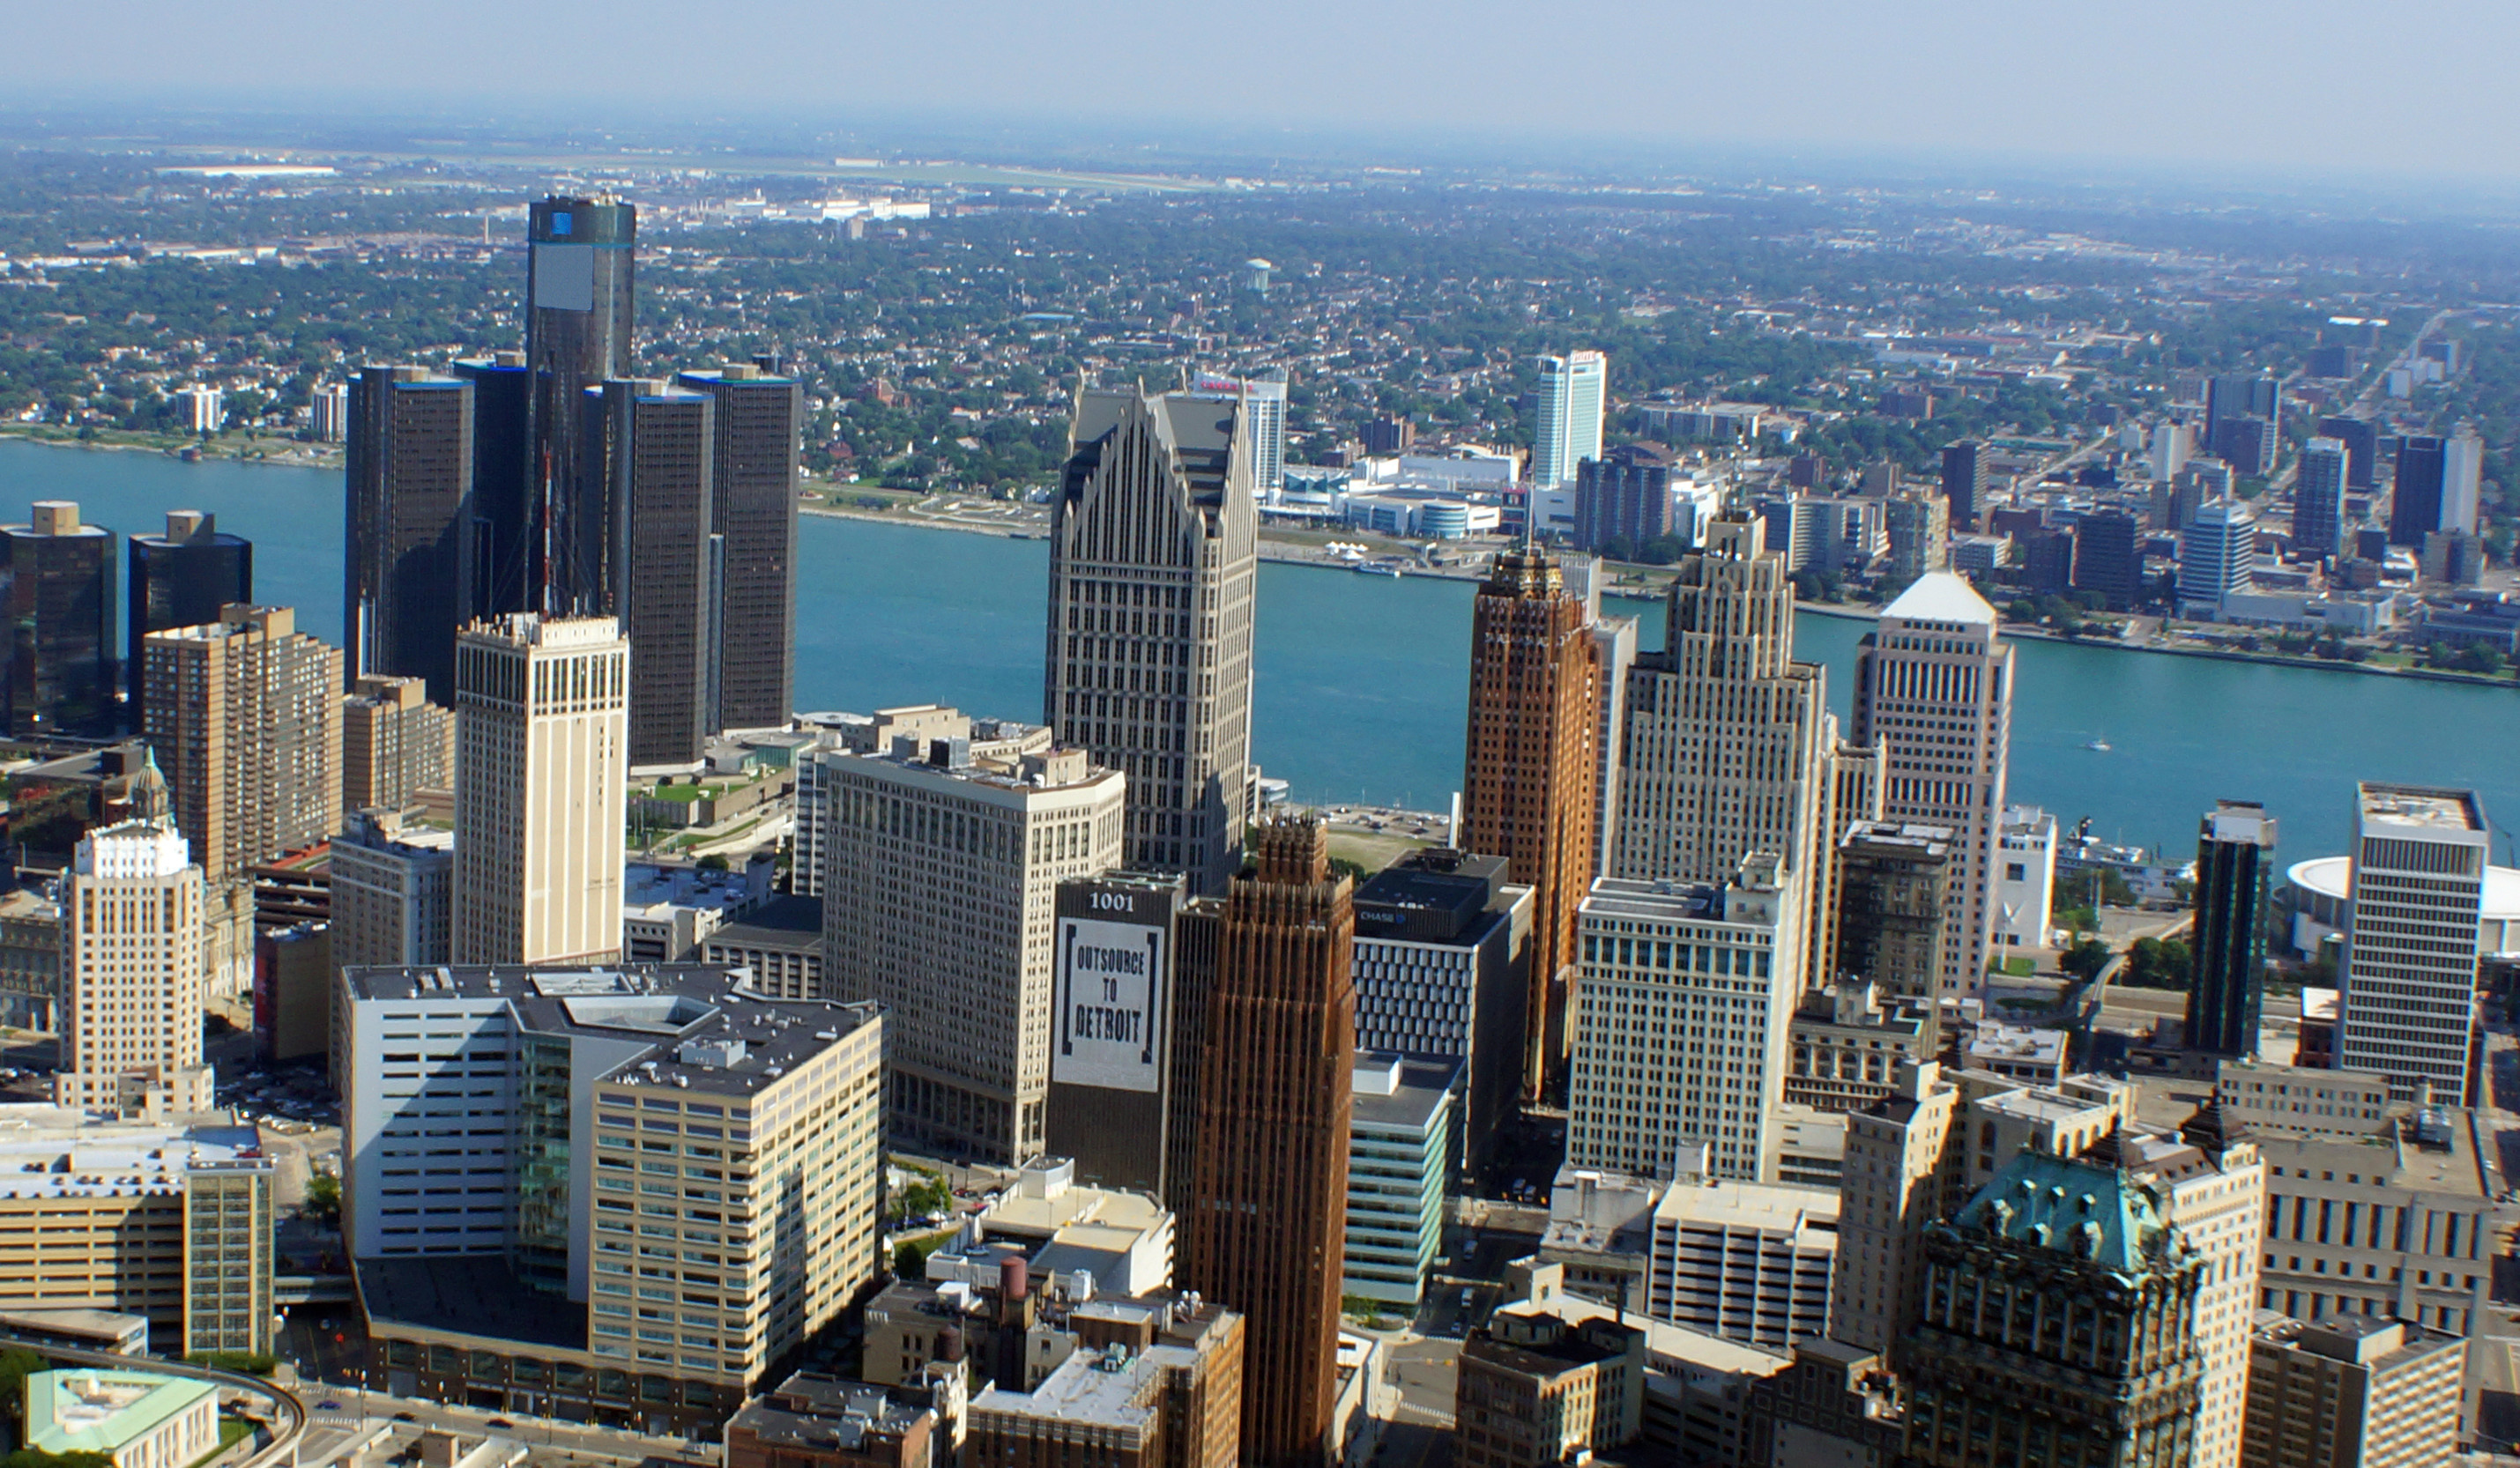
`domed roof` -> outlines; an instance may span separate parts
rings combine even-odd
[[[154,751],[144,752],[143,768],[132,776],[127,798],[132,817],[162,825],[171,823],[171,795],[167,783],[155,759]]]

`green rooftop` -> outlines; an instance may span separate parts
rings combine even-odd
[[[33,1372],[25,1376],[25,1446],[56,1454],[79,1451],[112,1454],[206,1399],[215,1399],[218,1387],[210,1382],[140,1372],[77,1368]]]
[[[2126,1274],[2141,1273],[2156,1262],[2166,1228],[2150,1194],[2116,1168],[2024,1150],[1972,1198],[1953,1222],[1961,1232],[1994,1235],[2092,1261],[2102,1268]]]

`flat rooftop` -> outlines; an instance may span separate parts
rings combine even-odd
[[[1156,1408],[1136,1404],[1149,1394],[1150,1378],[1167,1368],[1194,1368],[1198,1354],[1185,1347],[1158,1345],[1135,1356],[1116,1346],[1100,1351],[1078,1350],[1028,1394],[1009,1392],[993,1386],[970,1401],[969,1413],[1000,1412],[1039,1421],[1151,1430]]]
[[[1720,921],[1723,913],[1723,889],[1714,885],[1601,878],[1596,880],[1581,909],[1589,914],[1665,921],[1682,920]]]
[[[110,1114],[41,1103],[0,1104],[0,1198],[29,1199],[180,1193],[188,1172],[197,1167],[267,1166],[254,1128],[236,1124],[223,1114],[156,1123],[118,1121]]]
[[[2473,790],[2365,783],[2359,786],[2359,807],[2363,823],[2425,828],[2432,831],[2466,831],[2482,833],[2486,826],[2477,796]]]
[[[588,1349],[587,1305],[536,1291],[516,1274],[504,1253],[363,1259],[353,1260],[358,1295],[371,1321],[498,1341],[580,1352]]]
[[[1702,1225],[1796,1235],[1813,1231],[1833,1234],[1840,1212],[1840,1196],[1835,1189],[1778,1183],[1773,1184],[1728,1180],[1705,1183],[1674,1182],[1653,1210],[1656,1223],[1685,1221]]]
[[[819,952],[823,943],[824,909],[821,899],[800,895],[780,895],[748,912],[742,919],[722,925],[703,939],[703,945],[716,944],[731,947],[777,949],[809,947]]]
[[[1352,1125],[1415,1133],[1423,1131],[1443,1106],[1462,1075],[1462,1063],[1455,1060],[1411,1058],[1387,1052],[1367,1052],[1356,1057],[1352,1090]]]
[[[653,1084],[739,1097],[757,1092],[764,1085],[877,1020],[880,1008],[870,1002],[771,999],[750,989],[750,969],[729,965],[657,964],[573,970],[500,965],[345,968],[342,982],[355,1001],[466,1001],[482,1008],[503,1004],[523,1032],[555,1036],[597,1033],[644,1038],[651,1043],[601,1079],[611,1084]]]

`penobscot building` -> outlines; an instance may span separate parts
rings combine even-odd
[[[1045,718],[1059,739],[1128,778],[1125,864],[1131,867],[1187,873],[1194,894],[1220,895],[1239,864],[1242,830],[1250,813],[1251,658],[1256,572],[1255,447],[1241,401],[1231,394],[1094,389],[1079,392],[1061,489],[1053,511]]]

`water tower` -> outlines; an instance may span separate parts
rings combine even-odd
[[[1265,295],[1269,288],[1274,264],[1265,258],[1253,257],[1242,263],[1247,287],[1254,293]]]

